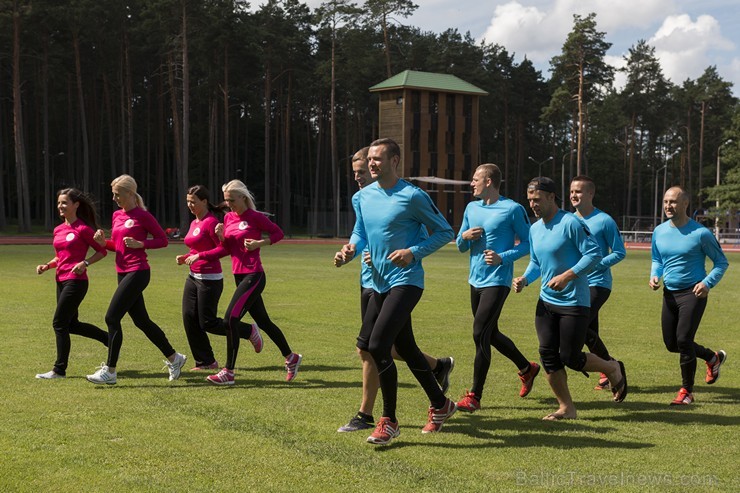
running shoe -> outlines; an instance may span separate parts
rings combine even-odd
[[[180,376],[181,370],[185,364],[187,357],[186,355],[179,353],[175,353],[175,357],[174,361],[164,360],[165,366],[168,370],[169,374],[169,381],[177,380]]]
[[[116,372],[110,372],[108,367],[105,363],[101,363],[101,365],[95,373],[91,375],[87,375],[86,378],[89,382],[96,384],[107,384],[111,385],[117,383],[117,376]]]
[[[466,391],[466,393],[457,403],[457,409],[464,412],[468,412],[472,413],[481,408],[480,402],[473,392]]]
[[[437,409],[431,406],[430,407],[428,413],[428,421],[422,430],[422,433],[428,433],[439,432],[442,428],[446,420],[456,412],[457,408],[457,404],[449,399],[447,399],[445,403],[441,408]]]
[[[62,375],[57,373],[52,370],[50,371],[45,373],[37,374],[36,373],[35,378],[40,379],[61,379],[65,378],[65,375]]]
[[[285,380],[288,381],[292,381],[296,376],[302,360],[302,355],[297,353],[292,353],[285,359],[285,367],[287,374]]]
[[[341,427],[336,431],[340,432],[352,432],[366,429],[370,429],[375,426],[372,419],[365,418],[358,413],[358,414],[352,417],[347,424]]]
[[[600,373],[599,380],[597,384],[594,388],[594,390],[606,390],[610,388],[610,383],[606,374],[602,373]]]
[[[706,376],[705,380],[707,384],[714,384],[719,378],[721,365],[725,362],[727,355],[724,350],[720,350],[715,353],[714,363],[706,362],[707,367]]]
[[[517,373],[522,383],[519,395],[522,398],[527,396],[531,392],[535,378],[538,374],[540,370],[540,365],[535,362],[530,362],[529,368],[527,372],[523,374],[520,372]]]
[[[234,372],[225,367],[216,374],[206,377],[207,381],[215,385],[234,385],[235,382],[234,377]]]
[[[670,404],[672,406],[689,405],[694,402],[694,397],[692,393],[688,392],[685,388],[681,388],[676,397]]]
[[[258,325],[255,323],[251,323],[252,329],[249,340],[253,346],[256,353],[261,353],[263,346],[263,341]]]
[[[398,423],[394,423],[387,417],[382,417],[378,422],[372,434],[367,438],[367,442],[379,445],[386,445],[394,438],[399,436],[400,432]]]
[[[191,369],[191,371],[211,370],[219,368],[219,364],[216,360],[210,364],[205,365],[203,364],[199,364]]]
[[[449,387],[449,377],[454,368],[454,358],[450,356],[451,357],[440,358],[441,366],[442,366],[439,372],[434,373],[436,381],[437,381],[441,389],[443,394],[447,394],[446,393]]]

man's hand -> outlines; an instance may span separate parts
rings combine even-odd
[[[709,293],[709,289],[703,282],[699,282],[694,286],[693,291],[694,295],[698,298],[705,298],[707,297]]]
[[[577,277],[572,270],[568,269],[568,270],[561,274],[553,277],[547,284],[548,287],[558,292],[564,290],[569,282]]]
[[[389,260],[395,265],[399,267],[404,268],[411,264],[414,260],[414,257],[410,249],[399,249],[391,253],[387,258]]]
[[[654,276],[650,278],[649,283],[649,287],[653,290],[657,290],[660,286],[660,281],[659,277],[655,276]]]
[[[470,241],[474,241],[479,239],[484,233],[484,229],[480,227],[473,227],[463,232],[461,236],[463,240]]]
[[[515,293],[519,293],[527,286],[527,282],[525,277],[517,277],[513,279],[512,284],[512,289],[513,289]]]
[[[487,265],[497,266],[501,264],[503,259],[499,256],[496,252],[492,250],[484,250],[484,260]]]

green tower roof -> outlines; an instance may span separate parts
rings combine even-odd
[[[403,88],[410,88],[432,90],[444,92],[463,93],[477,95],[489,95],[487,92],[451,74],[444,74],[406,70],[369,88],[369,92],[374,92]]]

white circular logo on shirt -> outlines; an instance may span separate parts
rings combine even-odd
[[[74,240],[75,236],[74,233],[71,232],[66,235],[66,241],[69,242],[73,240]]]
[[[132,228],[134,225],[135,224],[133,219],[129,219],[125,221],[124,226],[127,228]]]
[[[246,221],[241,221],[239,224],[238,228],[241,230],[246,230],[248,226],[248,222]]]
[[[192,234],[192,236],[197,236],[199,235],[201,231],[199,227],[195,228]]]

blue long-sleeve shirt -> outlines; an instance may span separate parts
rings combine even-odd
[[[588,227],[593,237],[598,244],[603,258],[587,276],[589,286],[596,286],[611,289],[613,282],[610,268],[625,258],[626,252],[624,244],[619,230],[616,223],[611,216],[597,208],[595,208],[592,213],[582,219]]]
[[[361,271],[360,272],[360,283],[362,288],[372,288],[372,268],[364,262],[364,253],[368,251],[366,247],[362,252],[357,252],[360,256]],[[359,196],[360,190],[353,195],[352,200],[352,205],[355,212],[356,217],[360,216],[359,215]]]
[[[411,285],[424,289],[424,275],[421,260],[455,238],[451,227],[426,193],[403,179],[399,179],[391,189],[384,189],[376,182],[362,189],[358,194],[357,218],[350,241],[358,253],[367,247],[370,252],[372,263],[372,286],[377,292],[384,293],[396,286]],[[387,258],[393,251],[409,248],[415,259],[406,267],[402,268],[395,265]],[[425,234],[424,227],[429,230],[429,236]]]
[[[541,284],[540,299],[551,304],[562,306],[590,306],[590,296],[587,275],[602,259],[598,244],[593,238],[587,226],[573,214],[559,209],[554,217],[547,224],[541,219],[534,223],[530,229],[530,261],[523,275],[529,285],[541,275]],[[556,291],[548,287],[547,283],[554,277],[567,271],[569,268],[578,276],[568,283],[562,291]]]
[[[470,263],[469,284],[477,288],[493,286],[510,286],[513,278],[513,265],[516,260],[529,253],[529,233],[530,223],[524,208],[516,202],[502,196],[495,203],[487,205],[481,200],[469,203],[465,210],[461,227],[455,242],[460,252],[470,251]],[[479,239],[472,241],[462,239],[463,232],[474,227],[483,227],[484,233]],[[496,266],[486,264],[483,250],[493,250],[501,257],[502,263]],[[515,238],[519,238],[519,243],[515,245]]]
[[[690,219],[687,224],[679,228],[672,226],[671,221],[666,221],[655,228],[652,239],[652,254],[651,277],[663,277],[663,281],[666,288],[672,291],[688,289],[702,281],[710,290],[720,281],[729,264],[719,244],[711,231],[694,220]],[[713,269],[706,275],[705,263],[706,256],[713,261]]]

